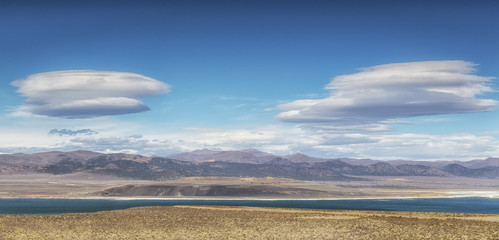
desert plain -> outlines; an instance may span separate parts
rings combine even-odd
[[[499,216],[478,214],[432,213],[356,211],[287,209],[243,207],[203,206],[176,206],[174,207],[143,207],[120,210],[91,213],[79,213],[55,215],[0,215],[0,239],[499,239]]]
[[[21,197],[34,198],[90,198],[113,197],[160,198],[194,198],[269,199],[325,199],[348,198],[399,198],[422,197],[462,197],[466,196],[487,197],[499,197],[499,182],[495,179],[485,179],[461,177],[385,176],[365,176],[364,180],[352,181],[305,181],[283,178],[246,178],[224,177],[189,177],[176,180],[155,181],[131,179],[85,173],[75,173],[62,175],[44,174],[23,174],[3,175],[0,179],[0,198],[16,198]]]
[[[0,239],[499,239],[499,215],[443,213],[365,211],[288,209],[274,208],[209,206],[175,206],[171,207],[141,207],[122,210],[52,215],[0,215]],[[314,182],[289,179],[267,178],[192,177],[169,181],[146,181],[78,173],[69,175],[34,174],[6,175],[0,179],[0,197],[5,198],[25,197],[30,198],[189,198],[216,199],[298,199],[371,198],[479,196],[498,197],[499,184],[493,179],[448,178],[430,177],[371,177],[362,181],[342,181]]]

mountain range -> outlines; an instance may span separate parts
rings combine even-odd
[[[291,155],[279,156],[253,149],[248,149],[237,151],[216,151],[204,149],[194,151],[169,155],[165,157],[151,157],[119,153],[113,154],[106,154],[88,151],[58,152],[49,152],[30,154],[6,154],[0,155],[0,174],[40,173],[65,174],[83,172],[137,179],[153,180],[174,179],[197,176],[244,177],[273,177],[323,181],[332,180],[361,180],[366,176],[430,176],[447,177],[458,176],[476,178],[499,178],[499,158],[489,158],[481,160],[461,161],[409,161],[405,160],[383,161],[368,159],[361,159],[339,158],[333,159],[317,158],[298,153]]]

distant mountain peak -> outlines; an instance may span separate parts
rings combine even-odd
[[[244,149],[239,151],[240,152],[248,153],[253,155],[257,157],[270,156],[274,154],[272,154],[258,150],[259,149],[249,148],[248,149]]]
[[[196,150],[189,152],[192,154],[203,154],[216,153],[221,151],[217,151],[206,149],[202,149],[200,150]]]
[[[284,158],[296,163],[301,162],[308,162],[306,163],[317,162],[325,161],[327,160],[322,158],[318,158],[312,157],[298,152],[296,153],[291,155],[287,155],[282,158]]]
[[[270,160],[276,156],[269,153],[263,152],[256,149],[251,148],[238,151],[216,151],[207,149],[197,150],[189,152],[173,154],[166,156],[169,158],[186,161],[202,162],[211,161],[233,162],[248,163],[261,163],[266,162]]]

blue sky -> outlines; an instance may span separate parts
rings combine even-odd
[[[160,155],[203,148],[223,150],[254,148],[278,154],[301,152],[315,156],[390,159],[469,159],[499,156],[498,94],[499,60],[499,3],[495,1],[139,1],[1,1],[0,6],[0,123],[0,153],[87,149],[104,152],[124,152],[148,155]]]

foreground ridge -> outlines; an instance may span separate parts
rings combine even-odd
[[[80,214],[48,215],[0,215],[0,229],[4,238],[9,239],[19,238],[28,239],[66,239],[70,238],[87,239],[105,238],[110,239],[219,239],[223,238],[236,239],[382,239],[497,239],[499,235],[499,219],[497,215],[439,213],[393,212],[355,211],[286,209],[242,207],[206,206],[180,206],[176,207],[144,207],[122,210]]]

